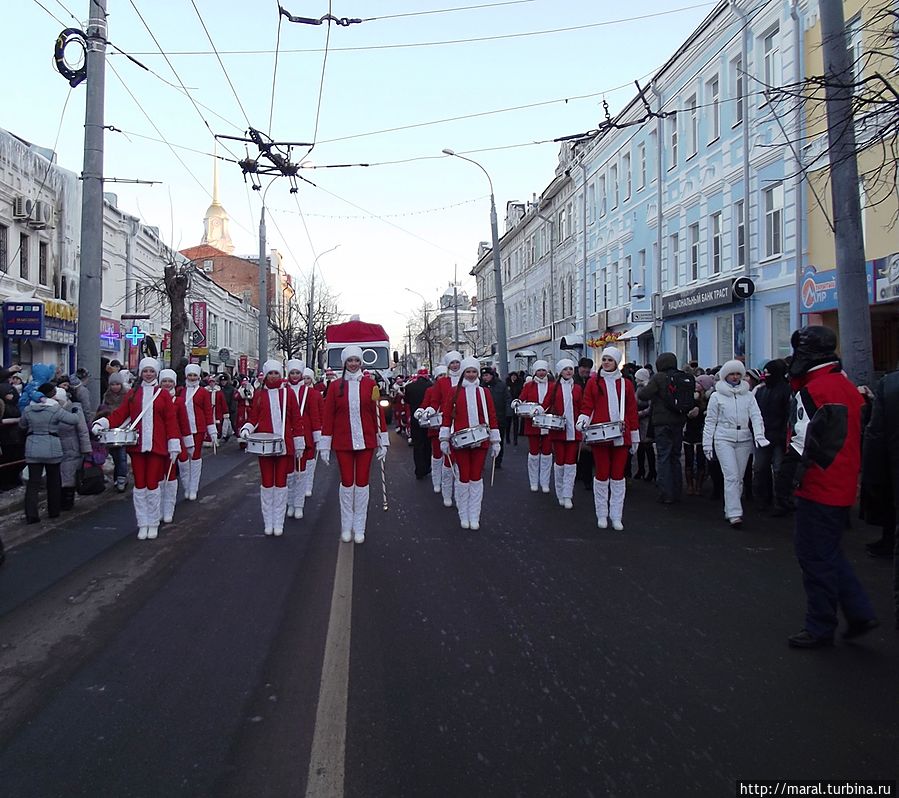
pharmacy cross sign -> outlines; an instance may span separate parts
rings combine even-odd
[[[137,325],[133,325],[130,332],[126,334],[125,338],[128,338],[132,346],[138,346],[141,340],[147,336]]]

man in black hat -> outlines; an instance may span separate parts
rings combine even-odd
[[[421,427],[414,414],[422,405],[426,392],[433,384],[427,369],[423,368],[418,371],[417,375],[406,383],[404,394],[410,421],[410,431],[413,448],[414,474],[417,480],[422,480],[431,473],[431,447],[427,430]]]
[[[481,372],[481,385],[491,393],[495,409],[497,423],[500,430],[505,428],[506,420],[511,412],[511,395],[508,387],[504,381],[497,379],[495,371],[490,367],[482,367]],[[501,468],[504,451],[504,445],[501,435],[500,442],[500,453],[495,461],[496,468]]]
[[[578,460],[576,466],[576,480],[584,484],[585,488],[592,493],[593,489],[593,469],[594,465],[592,453],[589,446],[583,446],[579,448]],[[581,357],[578,362],[578,366],[573,376],[574,383],[580,386],[583,392],[589,380],[595,362],[590,357]]]

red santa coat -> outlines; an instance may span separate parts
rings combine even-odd
[[[139,417],[143,407],[143,396],[146,390],[151,389],[156,395],[148,409],[141,418],[136,428],[138,433],[137,445],[126,447],[130,453],[140,453],[145,451],[149,441],[149,451],[155,454],[166,456],[180,452],[181,436],[174,404],[171,395],[156,386],[145,387],[142,383],[127,394],[121,405],[107,416],[109,427],[114,428],[122,427]]]
[[[287,382],[296,399],[303,421],[305,443],[307,450],[311,450],[321,437],[322,422],[321,417],[321,409],[322,401],[321,396],[318,392],[302,383],[292,384]]]
[[[520,402],[533,402],[542,404],[539,391],[540,385],[533,380],[525,384],[519,396]],[[529,418],[524,418],[523,434],[528,436],[535,435],[541,435],[544,431],[535,427]],[[546,385],[546,392],[543,398],[550,395],[553,389],[554,382],[548,379]]]
[[[468,392],[464,386],[460,389],[454,388],[446,398],[442,407],[443,419],[443,425],[439,429],[440,440],[450,440],[452,433],[470,428],[471,424],[468,407]],[[500,442],[499,434],[494,405],[491,392],[478,385],[475,390],[477,419],[479,424],[487,424],[491,431],[491,437],[489,441],[484,441],[479,448],[487,448],[492,441]]]
[[[441,413],[445,403],[455,390],[450,377],[445,375],[438,378],[425,394],[425,398],[421,407],[430,407]],[[432,438],[439,435],[439,427],[428,428],[428,436]]]
[[[572,400],[572,414],[570,420],[571,427],[564,430],[550,430],[550,436],[553,441],[580,441],[582,437],[581,433],[574,429],[574,424],[581,412],[582,398],[582,389],[578,384],[574,383],[571,390]],[[548,413],[559,416],[565,416],[563,385],[561,380],[552,384],[541,404]]]
[[[283,431],[274,429],[272,403],[276,403],[279,417],[283,411],[286,397],[286,418],[283,432],[286,445],[286,454],[292,456],[306,443],[303,424],[294,392],[285,387],[272,389],[264,387],[256,391],[250,410],[249,420],[243,428],[252,427],[251,431],[263,433],[279,433]]]
[[[216,426],[218,431],[221,432],[223,420],[229,415],[227,403],[223,391],[217,386],[212,390],[206,392],[210,394],[211,413],[212,421]]]
[[[389,445],[385,414],[378,402],[380,393],[374,380],[368,377],[362,377],[359,381],[359,408],[351,408],[351,398],[352,388],[349,381],[338,379],[330,384],[325,400],[322,427],[321,448],[342,451],[356,451]]]
[[[185,386],[177,389],[176,402],[182,408],[188,421],[188,434],[192,435],[201,433],[205,435],[209,432],[208,427],[213,425],[211,393],[200,384],[196,389],[191,391],[189,387]]]
[[[610,421],[610,417],[606,389],[606,380],[597,375],[588,380],[581,404],[581,414],[590,417],[590,424],[606,422]],[[622,443],[616,445],[639,443],[639,422],[635,391],[632,383],[628,380],[619,377],[614,383],[615,396],[620,398],[622,379],[624,386],[624,411],[623,418],[625,429]]]

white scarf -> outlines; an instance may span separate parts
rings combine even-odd
[[[533,381],[537,386],[537,402],[542,403],[546,396],[548,388],[548,377],[538,378],[534,376]]]
[[[188,382],[186,386],[185,398],[185,402],[189,425],[191,434],[197,434],[199,431],[197,427],[194,403],[194,398],[199,387],[199,382],[193,384]]]
[[[155,379],[149,383],[145,381],[141,383],[141,409],[142,415],[140,423],[141,425],[141,452],[151,452],[153,447],[154,415],[152,406],[157,388],[157,382]]]
[[[559,377],[559,383],[563,399],[563,412],[566,422],[566,440],[569,441],[575,440],[573,402],[573,378],[566,379]]]
[[[358,451],[365,448],[364,436],[362,424],[360,391],[363,374],[361,369],[354,372],[345,372],[344,376],[347,393],[349,410],[349,423],[353,450]]]
[[[461,378],[462,372],[461,368],[454,372],[448,370],[447,375],[450,380],[451,386],[455,388]]]
[[[281,388],[270,388],[266,387],[269,403],[270,412],[272,424],[272,432],[285,438],[285,421],[282,415],[281,400]]]
[[[480,419],[478,405],[480,386],[478,380],[463,379],[462,383],[465,393],[466,406],[468,421],[467,425],[469,428],[477,426],[482,423]]]
[[[620,396],[615,390],[615,384],[617,380],[623,379],[619,369],[609,372],[601,369],[599,373],[605,382],[609,415],[609,421],[616,422],[622,421],[624,417],[624,386],[622,381],[620,388]]]

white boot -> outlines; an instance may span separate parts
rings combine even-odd
[[[303,519],[306,494],[306,483],[308,476],[308,463],[306,471],[295,472],[295,486],[292,494],[289,494],[288,503],[288,518],[292,508],[293,517],[299,519]]]
[[[287,483],[288,499],[286,511],[286,515],[289,519],[294,517],[294,501],[296,493],[297,476],[297,472],[295,471],[287,475]]]
[[[272,504],[274,488],[268,488],[260,486],[260,500],[263,519],[264,534],[268,536],[273,535],[272,512]]]
[[[623,531],[622,517],[626,490],[626,480],[610,480],[610,510],[609,515],[613,528],[617,531]]]
[[[576,464],[566,464],[564,467],[564,485],[565,505],[566,509],[572,509],[573,505],[572,503],[574,484],[576,473]]]
[[[283,535],[284,520],[288,501],[288,491],[287,487],[276,487],[271,489],[272,495],[270,500],[271,512],[271,521],[274,536],[279,536]]]
[[[594,479],[593,484],[594,501],[598,527],[601,529],[606,529],[608,525],[609,497],[609,481],[602,481]]]
[[[369,500],[369,494],[370,490],[368,485],[363,487],[355,486],[354,501],[353,538],[356,544],[360,544],[364,542]]]
[[[185,500],[189,500],[191,479],[190,477],[192,460],[189,458],[184,461],[178,461],[178,471],[183,494]]]
[[[469,517],[470,529],[475,530],[479,530],[479,521],[483,496],[483,479],[479,479],[468,483],[469,491],[468,503],[469,509]]]
[[[527,466],[530,489],[533,493],[539,491],[540,462],[540,456],[528,454]]]
[[[146,501],[146,488],[138,488],[136,486],[133,490],[133,502],[138,529],[138,539],[143,540],[147,538],[147,530],[146,511],[145,507]]]
[[[203,463],[203,459],[198,459],[193,461],[192,460],[191,473],[191,482],[189,500],[194,501],[197,499]]]
[[[457,480],[455,483],[455,488],[456,502],[461,528],[466,529],[470,529],[470,502],[469,500],[471,483],[463,483]]]
[[[313,492],[313,484],[317,460],[317,457],[313,457],[307,464],[306,468],[307,478],[305,486],[305,497],[311,497]]]
[[[559,505],[563,507],[565,506],[565,470],[564,466],[558,465],[554,465],[553,469],[554,473],[554,478],[555,492]]]
[[[549,493],[553,460],[552,454],[548,455],[539,455],[540,461],[540,488],[543,493]]]
[[[355,486],[346,487],[341,484],[339,487],[339,498],[341,521],[341,540],[349,543],[352,539],[352,530],[354,518],[354,496]]]
[[[147,527],[147,539],[156,539],[158,534],[158,528],[160,523],[162,508],[162,489],[161,484],[155,490],[147,489],[145,495],[145,500]]]
[[[443,500],[444,507],[452,507],[453,501],[453,493],[454,473],[453,468],[441,465],[441,489]]]
[[[178,486],[177,480],[167,480],[160,483],[162,494],[162,515],[164,523],[172,523],[176,503]]]
[[[440,494],[442,487],[441,488],[442,479],[443,457],[439,458],[431,458],[431,473],[433,490],[435,494]]]

